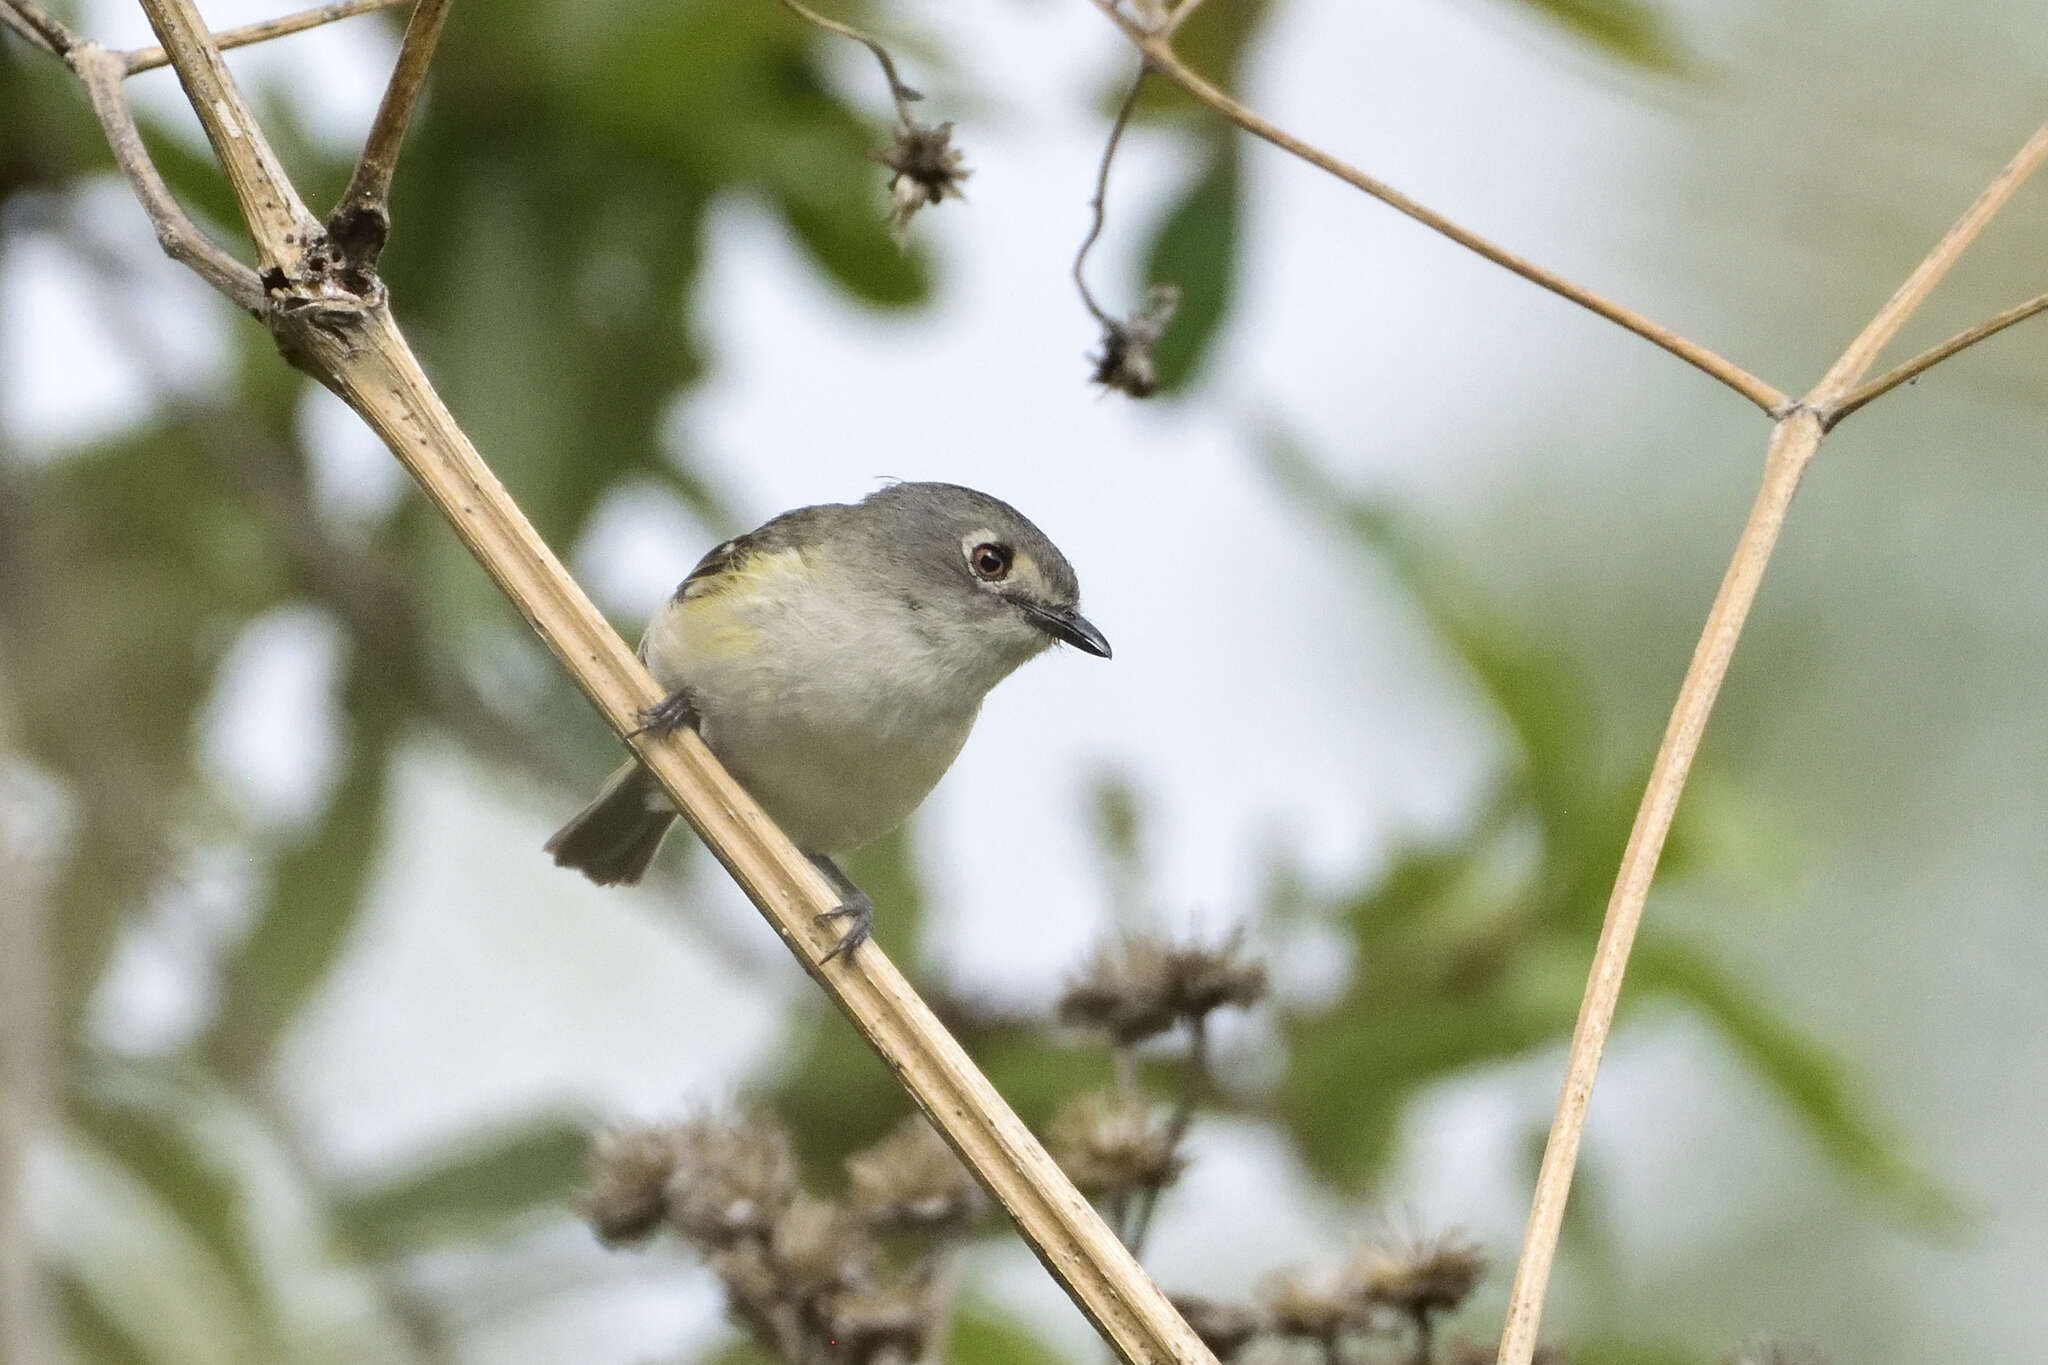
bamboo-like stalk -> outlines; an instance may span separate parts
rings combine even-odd
[[[532,528],[435,392],[390,314],[380,283],[358,291],[320,264],[321,228],[288,180],[190,0],[141,0],[222,163],[264,269],[265,318],[284,353],[343,397],[381,437],[616,732],[635,750],[706,844],[888,1065],[1123,1361],[1212,1363],[1214,1358],[875,944],[826,965],[837,935],[819,918],[838,903],[833,889],[688,730],[662,739],[638,733],[640,712],[660,698],[658,687]],[[385,101],[397,124],[412,95],[401,89]],[[421,63],[410,63],[396,77],[416,93]],[[141,172],[147,152],[130,148]]]

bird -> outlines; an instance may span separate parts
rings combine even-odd
[[[972,488],[937,482],[896,482],[855,503],[798,507],[710,550],[650,620],[637,652],[666,697],[640,715],[641,731],[659,734],[690,727],[826,878],[842,902],[820,919],[848,921],[830,957],[853,954],[873,933],[874,906],[836,861],[898,827],[921,804],[960,753],[988,692],[1022,665],[1060,642],[1108,660],[1111,644],[1079,611],[1079,583],[1065,556],[1039,528],[1009,504]],[[544,846],[556,862],[603,886],[640,882],[678,813],[646,767],[630,757]]]

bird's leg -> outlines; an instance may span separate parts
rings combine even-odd
[[[641,711],[638,718],[642,724],[628,734],[628,739],[646,733],[662,736],[683,728],[697,729],[699,715],[693,698],[686,688],[678,688],[660,702]]]
[[[823,923],[842,919],[849,920],[848,928],[839,942],[822,960],[828,962],[844,953],[850,960],[856,949],[872,936],[875,906],[871,898],[855,884],[833,860],[823,855],[807,855],[812,864],[820,871],[842,899],[840,905],[816,917]]]

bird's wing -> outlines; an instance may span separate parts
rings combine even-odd
[[[708,551],[678,587],[673,597],[681,603],[718,591],[743,578],[762,556],[797,548],[814,532],[818,523],[844,508],[829,505],[800,508],[777,516],[755,530],[722,542]]]

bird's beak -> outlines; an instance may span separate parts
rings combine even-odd
[[[1021,607],[1037,626],[1055,638],[1092,655],[1106,659],[1112,656],[1111,645],[1097,628],[1072,608],[1055,608],[1028,602],[1019,602]]]

